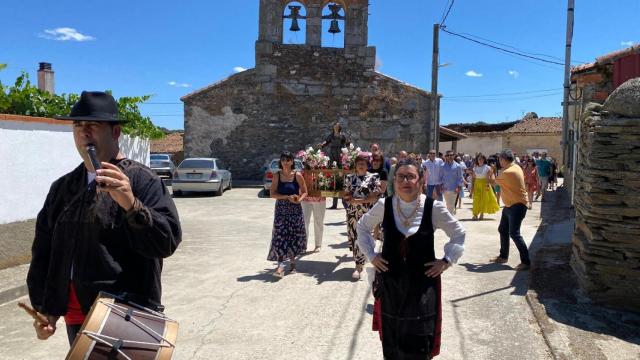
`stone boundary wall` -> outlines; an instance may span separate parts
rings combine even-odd
[[[640,312],[640,226],[640,91],[640,78],[637,78],[635,90],[621,89],[624,85],[617,89],[607,100],[604,106],[596,103],[589,103],[582,117],[575,188],[576,227],[573,238],[573,253],[571,264],[583,291],[595,301],[617,307]]]

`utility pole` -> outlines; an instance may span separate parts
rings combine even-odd
[[[561,141],[563,156],[563,164],[568,164],[568,148],[569,144],[568,133],[570,90],[570,72],[571,54],[574,20],[574,0],[568,0],[567,19],[566,40],[564,78],[563,116],[562,127],[562,143]]]
[[[435,149],[437,153],[439,149],[439,112],[438,89],[439,48],[439,36],[440,24],[435,23],[433,30],[433,47],[432,70],[431,102],[431,118],[427,125],[427,140],[429,148],[427,150]]]

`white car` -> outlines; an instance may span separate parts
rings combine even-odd
[[[174,174],[172,183],[172,187],[174,196],[179,196],[186,192],[212,192],[217,196],[223,195],[224,190],[232,188],[232,175],[229,168],[226,167],[220,159],[214,158],[187,158],[179,165]]]

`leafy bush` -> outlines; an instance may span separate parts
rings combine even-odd
[[[72,106],[79,100],[79,94],[53,94],[40,90],[31,84],[28,73],[22,72],[15,82],[13,86],[5,86],[0,81],[0,113],[43,117],[64,116],[69,114]],[[161,138],[165,135],[162,130],[154,125],[149,117],[141,115],[139,105],[150,99],[150,95],[135,97],[122,97],[117,100],[120,118],[128,120],[122,127],[124,133],[133,136],[155,139]],[[7,64],[0,64],[0,70],[5,68]]]

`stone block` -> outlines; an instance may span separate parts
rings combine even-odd
[[[256,55],[258,54],[271,55],[273,51],[273,43],[268,41],[257,41],[255,47]]]
[[[329,89],[325,86],[314,85],[310,85],[308,86],[307,87],[307,91],[309,95],[314,96],[326,95]]]
[[[640,127],[640,77],[638,77],[627,81],[614,90],[605,101],[603,108],[604,110],[630,118],[636,118],[638,126]]]
[[[305,95],[306,93],[306,85],[297,83],[281,83],[282,87],[284,88],[290,93],[294,95]]]

